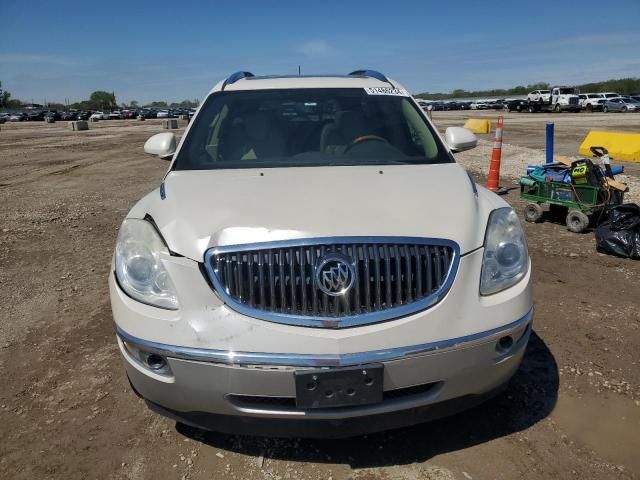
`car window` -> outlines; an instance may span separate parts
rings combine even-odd
[[[415,103],[407,96],[369,94],[363,89],[279,89],[271,90],[216,92],[206,100],[188,133],[173,165],[175,170],[246,168],[263,168],[285,166],[315,166],[369,164],[398,164],[402,163],[423,164],[453,162],[452,158]]]

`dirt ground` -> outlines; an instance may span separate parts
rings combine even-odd
[[[130,389],[118,356],[108,298],[107,279],[116,233],[125,214],[142,195],[159,184],[168,164],[141,152],[144,140],[161,129],[159,122],[111,121],[92,124],[89,132],[71,132],[64,123],[2,124],[0,134],[0,339],[0,479],[326,479],[539,479],[543,478],[614,479],[640,478],[640,263],[597,254],[593,234],[571,234],[559,223],[526,224],[535,281],[536,326],[523,363],[506,393],[473,410],[432,423],[355,439],[323,441],[262,439],[207,433],[181,426],[150,412]],[[558,151],[572,155],[588,127],[608,125],[640,132],[640,115],[555,115]],[[543,149],[545,115],[509,114],[505,142]],[[461,124],[468,112],[435,112],[434,119],[440,127]],[[517,210],[523,206],[514,189],[506,198]],[[458,155],[462,164],[473,165],[473,151]],[[483,182],[481,167],[473,174]]]

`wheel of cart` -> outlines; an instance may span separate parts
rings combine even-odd
[[[530,202],[525,205],[524,211],[524,215],[526,222],[537,223],[541,221],[544,213],[544,211],[541,205],[533,202]]]
[[[569,209],[568,213],[566,217],[566,223],[567,229],[575,233],[580,233],[584,231],[588,228],[590,221],[590,217],[581,210],[577,209]]]

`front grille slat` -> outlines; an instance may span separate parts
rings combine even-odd
[[[400,250],[402,248],[395,245],[393,249],[393,254],[395,265],[395,277],[396,305],[401,305],[405,302],[403,300],[402,283],[402,260]]]
[[[285,270],[285,251],[281,248],[278,253],[278,275],[280,295],[280,308],[283,313],[287,311],[286,281]]]
[[[274,254],[272,250],[269,250],[268,255],[269,285],[270,302],[269,307],[270,310],[274,310],[276,305],[276,298],[275,279],[276,277],[274,269],[275,269],[274,258]]]
[[[414,251],[416,260],[415,265],[416,265],[415,274],[416,283],[415,284],[416,294],[416,298],[420,299],[423,295],[422,290],[422,260],[420,252],[420,246],[414,246]]]
[[[369,250],[369,246],[365,244],[362,246],[363,262],[363,276],[362,280],[364,289],[364,311],[367,312],[371,310],[371,284],[370,280],[371,278],[370,267]],[[375,278],[379,278],[377,274]],[[378,292],[378,289],[373,291]]]
[[[375,281],[375,293],[376,297],[375,302],[375,310],[382,310],[382,296],[381,273],[381,269],[379,251],[379,245],[373,245],[374,257]]]
[[[307,299],[306,295],[307,291],[306,260],[306,255],[305,251],[302,247],[298,250],[300,269],[300,289],[301,293],[300,297],[301,299],[301,303],[300,312],[305,313],[307,310]]]
[[[384,278],[386,294],[386,308],[389,308],[393,306],[392,299],[392,284],[391,277],[392,279],[391,270],[391,260],[388,245],[384,245],[383,251],[384,255],[385,269],[385,276]]]
[[[368,237],[365,243],[358,237],[346,237],[333,244],[331,238],[297,243],[292,241],[241,247],[236,251],[231,247],[214,248],[206,253],[206,266],[213,284],[230,307],[243,307],[242,312],[256,317],[283,323],[299,325],[339,328],[344,325],[357,325],[390,319],[427,308],[433,304],[432,298],[440,299],[443,290],[452,283],[448,280],[456,273],[458,261],[457,246],[451,242],[416,239],[397,239],[390,237]],[[338,255],[340,263],[323,267],[323,286],[316,279],[317,268],[322,263],[327,266],[327,255]],[[348,282],[353,285],[343,296],[338,293]],[[329,295],[322,290],[327,284],[336,289]]]
[[[411,303],[413,300],[413,294],[412,289],[413,289],[412,266],[412,258],[409,245],[405,245],[403,248],[404,252],[404,258],[406,267],[405,276],[406,299],[406,303]]]
[[[253,307],[255,304],[255,286],[254,259],[254,255],[250,252],[247,256],[248,283],[249,293],[249,306]]]
[[[360,284],[359,279],[356,279],[354,286],[354,294],[353,296],[354,300],[353,305],[354,313],[359,313],[361,309],[362,301],[360,295]],[[349,248],[349,256],[353,259],[356,271],[360,271],[359,253],[357,245],[351,245]]]

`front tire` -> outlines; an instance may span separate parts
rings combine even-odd
[[[537,223],[541,221],[544,213],[543,209],[540,204],[534,203],[527,203],[524,209],[524,216],[526,221],[532,223]]]
[[[622,110],[623,113],[627,112],[627,107],[623,107]]]
[[[557,103],[554,107],[554,112],[556,113],[560,113],[561,109],[560,110],[560,105],[558,104]]]
[[[584,232],[587,228],[589,224],[589,217],[585,213],[580,210],[575,209],[571,209],[568,213],[566,219],[566,225],[568,230],[575,233],[580,233]]]
[[[606,106],[603,107],[603,112],[606,113],[610,112],[609,111],[608,107]]]
[[[590,104],[589,103],[586,107],[586,110],[589,112],[593,112],[593,106]]]

